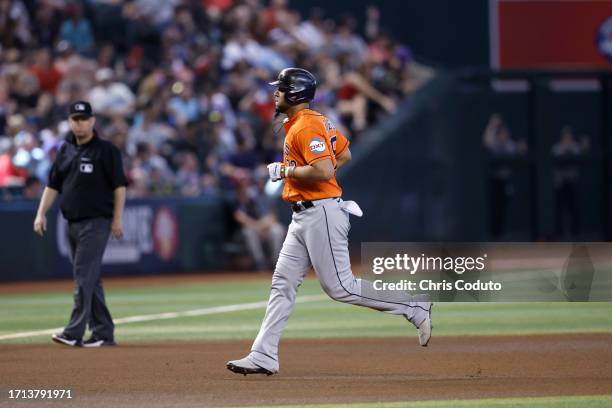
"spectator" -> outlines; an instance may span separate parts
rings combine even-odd
[[[580,141],[577,140],[571,127],[565,125],[561,131],[560,140],[552,148],[552,154],[555,160],[554,169],[555,213],[555,227],[557,238],[560,239],[572,240],[577,239],[580,232],[580,223],[578,199],[578,187],[580,176],[580,167],[584,157],[590,148],[589,138],[583,135]]]
[[[246,183],[241,183],[237,190],[237,200],[234,212],[234,218],[239,224],[248,249],[253,259],[256,270],[269,270],[270,266],[275,264],[284,240],[285,229],[278,221],[274,210],[273,203],[265,193],[264,188],[267,177],[267,171],[266,167],[257,169],[255,190],[249,189]],[[270,247],[270,256],[266,256],[264,249],[264,243]]]
[[[200,106],[198,101],[193,94],[192,84],[188,83],[177,82],[173,86],[172,90],[175,95],[170,100],[168,104],[168,108],[171,117],[176,125],[183,127],[187,125],[188,123],[197,121],[200,114]]]
[[[493,239],[503,239],[505,228],[508,203],[514,193],[513,172],[510,160],[526,153],[527,147],[524,141],[517,141],[513,139],[500,114],[494,112],[491,116],[483,134],[483,143],[490,156],[490,166],[488,180],[489,229],[490,234]]]
[[[0,0],[0,27],[3,27],[0,31],[0,44],[2,48],[23,47],[31,41],[31,36],[30,19],[26,8],[22,0]]]
[[[20,169],[14,165],[12,158],[15,152],[15,149],[10,139],[6,138],[0,138],[0,188],[14,186],[23,186],[27,173],[22,169]]]
[[[175,131],[168,125],[159,119],[159,108],[155,103],[150,103],[143,112],[139,112],[134,119],[134,122],[128,133],[128,138],[127,149],[129,154],[134,154],[136,151],[136,145],[141,142],[147,142],[156,151],[166,141],[174,137]]]
[[[56,158],[58,150],[62,143],[52,140],[51,140],[45,145],[47,146],[43,145],[44,157],[38,164],[34,172],[38,179],[42,181],[47,181],[48,175],[52,165]]]
[[[30,176],[26,178],[22,196],[26,200],[37,200],[41,198],[42,192],[42,185],[41,181],[37,177],[33,176]]]
[[[37,77],[40,89],[43,92],[55,93],[58,86],[62,78],[62,74],[51,64],[51,56],[49,50],[46,48],[41,48],[36,52],[34,62],[30,69],[33,74]]]
[[[131,187],[128,192],[131,198],[137,198],[151,196],[167,195],[174,192],[174,183],[173,178],[167,163],[163,158],[156,154],[150,144],[146,142],[139,142],[136,147],[136,152],[132,167],[129,173],[129,178],[132,182]]]
[[[92,101],[92,108],[100,115],[110,117],[117,116],[122,117],[126,117],[132,113],[134,108],[135,97],[131,90],[123,83],[118,81],[113,81],[113,70],[109,68],[101,68],[96,73],[95,78],[98,85],[89,92],[88,99]]]
[[[187,152],[181,155],[179,167],[176,178],[176,189],[181,195],[194,197],[200,195],[200,176],[198,160],[195,154]]]
[[[58,22],[60,21],[59,13],[56,5],[48,1],[41,2],[38,2],[34,15],[34,21],[33,28],[36,41],[39,46],[43,46],[48,49],[52,47],[56,42],[59,30],[59,26]]]
[[[254,66],[263,51],[261,45],[254,40],[248,31],[242,29],[236,31],[232,36],[223,49],[223,56],[221,64],[221,67],[226,70],[231,70],[238,63],[244,61]]]
[[[90,22],[83,18],[81,7],[76,4],[71,4],[66,9],[66,13],[69,18],[63,22],[60,28],[60,35],[61,39],[67,42],[80,53],[84,55],[90,56],[94,49],[94,39]]]

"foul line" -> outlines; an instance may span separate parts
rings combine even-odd
[[[248,310],[263,308],[267,307],[267,301],[247,303],[211,307],[180,312],[172,312],[144,315],[139,315],[116,319],[114,321],[115,325],[140,322],[170,319],[217,314]],[[64,327],[50,329],[1,335],[0,340],[5,340],[29,337],[44,335],[48,335],[62,331]],[[319,301],[328,298],[324,295],[312,295],[308,296],[303,296],[296,299],[296,303],[306,303]]]

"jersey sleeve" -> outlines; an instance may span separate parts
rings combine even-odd
[[[58,151],[56,158],[49,171],[47,187],[57,191],[60,193],[62,192],[63,178],[62,174],[60,170],[60,164],[62,161],[64,146],[62,146]]]
[[[322,128],[311,126],[301,129],[297,134],[297,145],[300,152],[306,163],[306,164],[310,165],[322,159],[331,158],[331,146],[328,137]]]
[[[106,156],[105,162],[106,172],[110,183],[113,189],[123,186],[127,186],[128,183],[123,169],[121,154],[118,148],[111,144],[109,151],[107,151]]]
[[[332,143],[332,147],[334,148],[335,154],[336,157],[340,156],[348,147],[350,143],[346,137],[341,133],[337,130],[334,134],[331,139]],[[335,147],[334,145],[335,142]]]

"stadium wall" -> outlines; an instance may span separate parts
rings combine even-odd
[[[402,105],[399,112],[382,125],[363,136],[355,147],[353,162],[339,173],[345,199],[356,199],[367,213],[362,220],[353,218],[351,237],[353,244],[365,241],[502,241],[565,240],[596,241],[608,239],[612,234],[610,219],[611,164],[610,127],[606,115],[612,102],[609,91],[610,83],[606,73],[574,73],[575,78],[560,78],[554,73],[519,72],[503,80],[495,72],[470,73],[454,71],[441,74],[413,98]],[[570,237],[559,237],[555,218],[556,200],[555,180],[564,166],[553,158],[552,150],[565,126],[571,127],[577,140],[588,139],[591,148],[572,165],[577,174],[575,199],[579,230]],[[493,114],[501,115],[515,142],[523,142],[527,148],[523,154],[501,159],[492,158],[483,143],[483,132]],[[495,210],[488,185],[491,176],[501,165],[509,174],[502,218],[502,233],[496,237],[491,235],[489,214]]]
[[[224,265],[223,243],[225,238],[225,225],[223,204],[219,199],[205,197],[194,199],[180,198],[136,200],[127,201],[124,216],[124,237],[122,242],[110,240],[104,256],[102,270],[105,276],[217,270]],[[71,278],[70,252],[67,237],[66,222],[56,206],[48,213],[48,228],[45,237],[41,238],[31,230],[37,202],[16,202],[12,203],[0,203],[0,222],[3,232],[0,236],[0,281]]]

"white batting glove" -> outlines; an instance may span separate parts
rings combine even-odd
[[[279,162],[275,162],[268,165],[267,166],[269,173],[270,180],[274,182],[282,179],[283,164]]]

